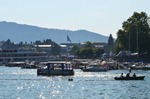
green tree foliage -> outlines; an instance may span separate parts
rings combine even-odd
[[[93,46],[91,42],[87,41],[84,46],[86,48],[93,48]]]
[[[104,53],[104,49],[98,48],[94,48],[94,50],[93,48],[94,58],[98,58]]]
[[[93,56],[93,52],[92,48],[81,48],[79,52],[79,56],[82,58],[92,58]]]
[[[79,48],[77,45],[74,45],[71,50],[70,53],[76,55],[78,54]]]
[[[119,52],[121,50],[126,50],[127,44],[127,36],[125,36],[126,34],[123,30],[119,30],[117,33],[116,47],[116,52]]]
[[[41,45],[43,43],[39,40],[38,40],[33,43],[36,45]]]
[[[118,31],[117,33],[116,48],[117,53],[120,50],[130,50],[132,52],[139,52],[139,55],[142,56],[142,55],[150,53],[150,48],[149,44],[150,40],[150,29],[149,25],[148,21],[149,23],[149,18],[145,12],[137,13],[139,12],[134,12],[132,16],[127,19],[127,20],[123,22],[122,27],[123,29]]]
[[[88,41],[89,42],[86,42],[84,46],[80,48],[78,46],[74,46],[71,51],[77,54],[74,54],[81,58],[99,58],[104,52],[104,50],[100,48],[95,48],[93,44],[92,43]]]
[[[108,40],[108,46],[109,52],[114,52],[114,37],[113,39],[112,34],[110,34]]]
[[[112,36],[112,34],[110,34],[108,40],[108,45],[110,46],[114,44],[114,40]]]
[[[56,43],[53,42],[53,44],[51,50],[51,54],[54,55],[59,55],[61,51],[61,47]]]
[[[93,51],[92,47],[93,49],[93,47],[91,42],[87,41],[84,45],[84,47],[79,50],[78,55],[82,58],[92,58],[94,56]]]
[[[16,49],[15,44],[13,42],[12,43],[10,39],[9,39],[3,43],[2,48],[3,49]]]

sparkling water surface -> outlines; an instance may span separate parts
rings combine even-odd
[[[119,76],[122,72],[125,74],[129,72],[126,70],[114,70],[106,72],[93,73],[89,72],[87,73],[83,72],[79,69],[75,70],[75,75],[73,76],[64,76],[66,77],[58,76],[53,76],[49,77],[43,76],[37,76],[36,71],[36,69],[22,69],[18,67],[8,67],[0,66],[0,99],[150,99],[150,71],[132,70],[132,72],[134,72],[138,75],[142,75],[146,76],[144,80],[132,81],[118,81],[114,80],[114,76]],[[68,81],[69,77],[73,79],[73,81]]]

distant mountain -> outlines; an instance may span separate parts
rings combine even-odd
[[[35,26],[27,25],[23,24],[19,24],[12,22],[6,22],[4,21],[0,22],[0,41],[10,39],[11,41],[18,42],[22,41],[25,42],[33,42],[37,40],[41,40],[41,41],[45,39],[50,39],[55,42],[58,43],[66,43],[67,41],[67,34],[73,43],[82,42],[90,41],[93,42],[106,42],[106,44],[108,40],[108,36],[104,36],[97,33],[92,32],[85,30],[81,30],[75,31],[65,30],[53,29],[43,28]]]

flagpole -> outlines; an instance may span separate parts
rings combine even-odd
[[[68,57],[68,34],[67,36],[67,59]]]

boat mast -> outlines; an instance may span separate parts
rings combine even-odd
[[[138,42],[139,44],[138,39],[138,27],[137,29],[137,58],[139,55],[139,45]]]
[[[130,50],[130,31],[129,33],[129,52]]]

